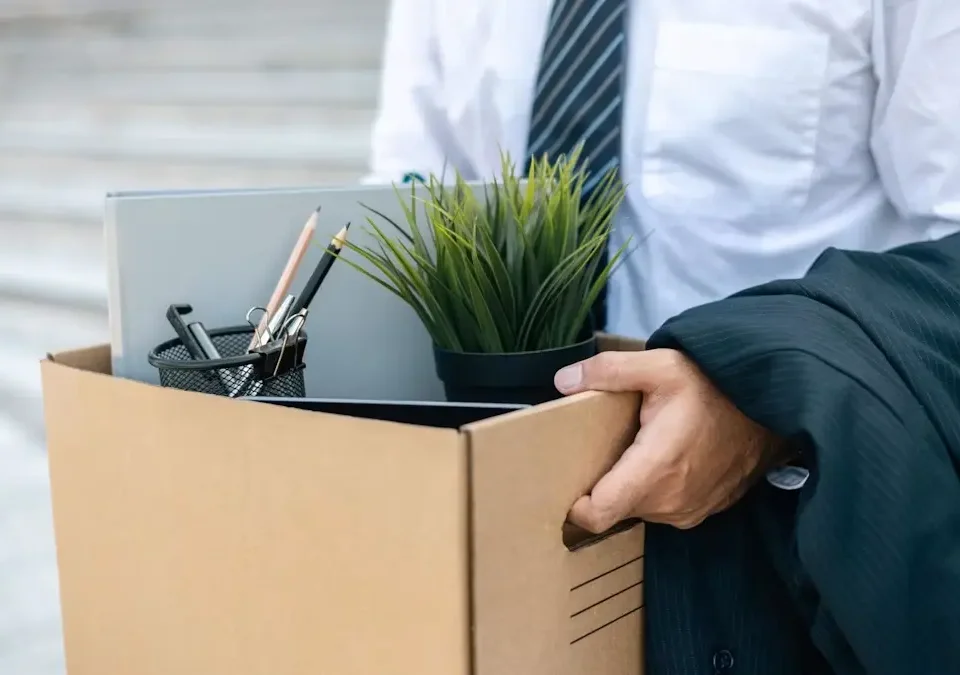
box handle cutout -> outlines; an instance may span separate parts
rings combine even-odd
[[[601,534],[594,534],[568,521],[564,522],[562,529],[563,544],[571,552],[593,545],[616,534],[624,532],[631,529],[643,521],[637,518],[632,518],[620,522]]]

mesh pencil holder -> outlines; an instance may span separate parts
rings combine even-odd
[[[183,390],[232,397],[305,397],[305,390],[303,354],[306,346],[306,334],[301,332],[296,341],[292,340],[283,346],[278,343],[263,349],[248,353],[248,347],[254,334],[251,326],[245,325],[208,331],[210,338],[222,358],[213,360],[195,360],[178,337],[156,346],[148,355],[148,362],[159,371],[161,386]]]

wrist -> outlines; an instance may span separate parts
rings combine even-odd
[[[803,455],[802,450],[799,444],[779,436],[771,432],[768,432],[766,457],[768,468],[775,468],[802,464]]]
[[[804,488],[809,478],[810,472],[804,461],[804,455],[800,444],[777,437],[771,439],[768,468],[766,472],[766,481],[779,490],[794,491]]]

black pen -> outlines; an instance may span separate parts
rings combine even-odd
[[[347,223],[332,240],[305,286],[303,291],[291,308],[287,316],[292,317],[302,312],[304,316],[309,306],[345,244],[350,223]]]

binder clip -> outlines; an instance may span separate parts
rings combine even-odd
[[[264,382],[268,382],[277,377],[299,369],[305,368],[304,356],[307,340],[306,333],[299,331],[293,335],[285,335],[262,346],[254,348],[253,352],[262,356],[255,364],[254,368],[257,378]]]

